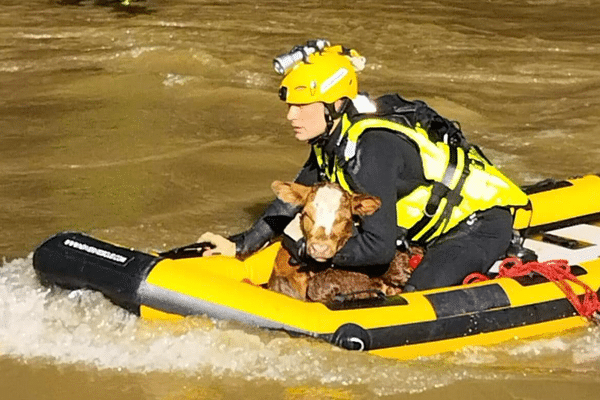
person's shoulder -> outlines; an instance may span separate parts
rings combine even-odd
[[[370,128],[361,135],[358,145],[363,148],[368,148],[372,147],[381,148],[395,148],[414,147],[408,139],[400,134],[384,128]]]
[[[361,139],[365,139],[367,141],[382,140],[393,141],[398,138],[398,134],[390,130],[383,128],[374,127],[368,129],[361,135]]]

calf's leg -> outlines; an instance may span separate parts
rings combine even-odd
[[[281,247],[276,256],[274,268],[267,285],[268,289],[302,300],[306,300],[307,282],[309,278],[309,272],[300,271],[298,266],[291,265],[290,261],[291,257],[289,252],[285,248]]]

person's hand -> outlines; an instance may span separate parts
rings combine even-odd
[[[236,253],[236,245],[232,242],[226,238],[220,235],[211,232],[207,232],[200,236],[197,242],[210,242],[216,247],[212,249],[206,249],[203,254],[203,256],[207,256],[220,254],[226,256],[235,257]]]

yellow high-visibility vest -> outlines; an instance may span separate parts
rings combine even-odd
[[[313,147],[318,163],[328,180],[339,183],[346,191],[352,191],[342,166],[355,156],[359,138],[370,129],[382,129],[394,132],[411,140],[418,148],[423,167],[425,178],[431,182],[418,187],[409,194],[399,199],[396,204],[397,224],[408,231],[408,240],[425,244],[438,236],[447,232],[474,212],[488,209],[495,206],[517,207],[527,205],[528,196],[515,184],[496,168],[474,147],[467,150],[441,142],[432,142],[426,132],[418,123],[414,129],[393,121],[379,117],[367,117],[352,123],[345,114],[341,121],[342,131],[339,143],[346,142],[340,152],[343,156],[331,158],[317,146]]]

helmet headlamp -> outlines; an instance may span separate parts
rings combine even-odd
[[[297,64],[302,61],[307,62],[310,55],[318,51],[321,51],[330,45],[329,41],[322,39],[310,40],[303,46],[295,46],[290,52],[280,55],[273,60],[273,64],[275,71],[279,74],[284,75]]]

